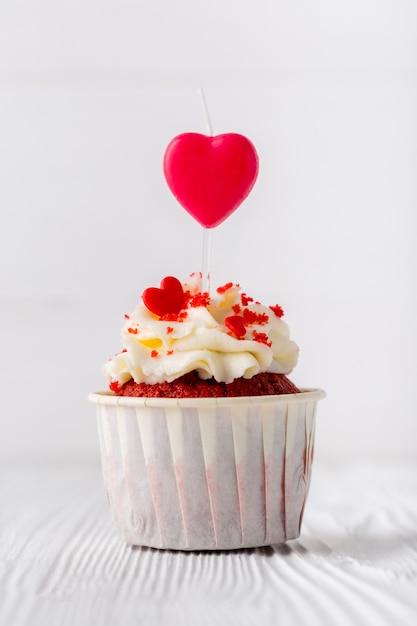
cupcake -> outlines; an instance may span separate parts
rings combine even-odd
[[[213,550],[255,547],[284,542],[299,536],[310,481],[317,401],[325,395],[320,389],[298,389],[288,377],[298,360],[298,347],[290,337],[283,310],[278,304],[264,306],[242,291],[239,285],[231,282],[209,292],[202,290],[201,274],[194,274],[184,283],[169,275],[159,286],[145,289],[135,310],[126,316],[122,334],[123,350],[104,365],[103,372],[108,381],[110,391],[91,394],[88,398],[97,405],[103,476],[110,509],[121,536],[127,544],[178,550]]]

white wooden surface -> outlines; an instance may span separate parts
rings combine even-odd
[[[58,626],[171,625],[305,625],[399,626],[417,624],[417,467],[360,466],[328,467],[316,464],[301,538],[287,544],[254,550],[212,553],[165,552],[146,548],[128,548],[120,542],[108,513],[99,467],[2,468],[0,478],[0,624],[11,626]]]

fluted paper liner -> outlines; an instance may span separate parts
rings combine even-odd
[[[309,490],[317,401],[326,395],[320,390],[304,390],[300,393],[290,395],[237,398],[164,399],[116,397],[105,392],[90,395],[89,399],[97,404],[100,444],[104,482],[111,511],[122,538],[127,544],[184,550],[211,549],[232,549],[281,543],[299,536],[306,497]]]

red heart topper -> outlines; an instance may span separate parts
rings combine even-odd
[[[152,287],[145,289],[142,295],[142,298],[145,305],[151,312],[161,317],[167,314],[178,314],[183,307],[185,296],[181,282],[176,277],[168,276],[163,279],[160,284],[160,288]]]
[[[246,333],[246,329],[243,317],[235,315],[231,316],[225,317],[224,323],[232,333],[236,335],[239,339],[244,337]]]
[[[258,156],[252,143],[245,137],[239,134],[229,133],[216,136],[208,136],[196,133],[184,133],[173,138],[166,149],[163,164],[164,172],[169,188],[178,201],[203,227],[212,228],[217,226],[230,216],[249,194],[256,180],[258,172]]]

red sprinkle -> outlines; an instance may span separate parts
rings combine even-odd
[[[258,313],[247,308],[243,310],[243,316],[245,323],[249,325],[254,324],[264,325],[268,323],[270,317],[265,313]]]
[[[255,341],[262,343],[270,347],[272,346],[272,340],[271,342],[266,334],[267,333],[258,332],[255,330],[253,330],[252,334]]]
[[[224,285],[217,288],[217,292],[220,294],[222,294],[229,290],[229,289],[233,287],[233,283],[231,282],[229,282]]]
[[[183,307],[181,308],[185,308],[189,305],[188,304],[192,297],[190,290],[185,290],[184,293],[184,300]]]
[[[127,320],[131,319],[129,318],[131,317],[127,314],[124,314],[124,318]]]
[[[174,328],[170,326],[167,326],[166,331],[167,334],[169,334],[173,332],[174,330]]]
[[[124,348],[123,349],[114,355],[114,356],[118,356],[119,355],[127,352],[127,350],[128,349]],[[113,359],[111,358],[108,360],[110,361]]]
[[[134,334],[134,335],[138,334],[138,329],[129,328],[127,329],[130,334]]]
[[[186,319],[188,315],[187,311],[181,310],[178,314],[174,314],[170,313],[163,315],[161,318],[162,321],[166,321],[183,322],[185,318]]]
[[[246,295],[248,294],[242,293],[241,296],[241,301],[243,306],[247,306],[250,302],[253,302],[253,298],[252,298]]]
[[[274,313],[278,318],[281,318],[284,314],[282,307],[277,304],[269,307]]]
[[[167,355],[172,355],[174,351],[172,350],[168,350],[167,353]]]
[[[191,298],[189,302],[189,306],[194,308],[202,306],[202,307],[206,307],[209,305],[210,301],[210,297],[208,292],[201,292],[191,297]]]
[[[236,315],[240,313],[241,312],[241,308],[239,304],[235,304],[232,308],[233,311]]]
[[[159,354],[157,350],[152,350],[150,355],[153,359],[154,358],[158,357]]]
[[[118,381],[114,381],[109,384],[109,386],[110,390],[117,394],[121,390],[120,385]]]

